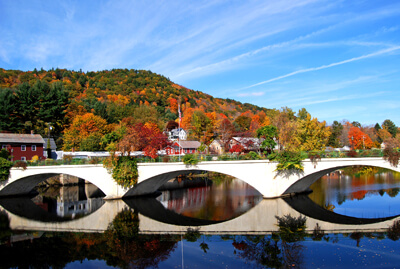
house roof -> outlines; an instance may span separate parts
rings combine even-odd
[[[216,139],[212,141],[210,145],[211,146],[213,144],[217,144],[221,146],[223,145],[223,144],[222,140]]]
[[[57,148],[56,144],[53,138],[50,138],[50,147],[52,150],[56,150]],[[46,150],[47,148],[48,138],[44,138],[44,142],[43,146]]]
[[[191,141],[181,140],[183,141],[179,141],[179,143],[182,148],[194,148],[196,149],[201,146],[201,143],[198,141]]]
[[[44,144],[44,141],[41,135],[37,134],[22,134],[4,133],[0,133],[0,143],[4,143],[2,144],[9,143],[17,143]]]
[[[262,139],[251,137],[233,137],[232,139],[236,140],[239,143],[246,149],[254,149],[259,148],[261,144],[264,139]]]

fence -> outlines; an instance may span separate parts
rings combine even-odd
[[[22,161],[18,161],[14,162],[14,166],[35,166],[58,165],[71,165],[94,164],[102,164],[105,157],[78,158],[64,157],[63,159],[59,160],[48,159],[39,161],[28,161],[22,164]],[[379,149],[372,149],[373,150],[337,151],[325,151],[303,152],[303,156],[306,158],[311,155],[323,158],[338,158],[359,157],[383,157],[383,150]],[[198,161],[220,161],[243,160],[267,159],[267,155],[254,153],[242,154],[226,154],[220,155],[198,154],[194,154],[193,157],[198,159]],[[140,156],[136,157],[139,163],[160,162],[182,162],[183,156],[167,156],[160,156],[154,159],[144,156]]]

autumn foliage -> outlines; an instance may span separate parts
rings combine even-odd
[[[157,151],[162,149],[166,147],[169,143],[167,138],[165,134],[160,131],[156,124],[152,123],[147,123],[145,124],[139,123],[128,127],[125,135],[117,145],[117,151],[121,152],[124,155],[130,155],[131,152],[138,151],[143,151],[146,156],[153,158],[157,157]]]
[[[368,149],[372,148],[374,144],[368,135],[361,131],[360,128],[352,126],[349,131],[348,134],[349,143],[353,149]]]
[[[83,144],[88,140],[93,140],[94,145],[100,147],[101,137],[110,131],[110,127],[104,119],[91,113],[87,113],[83,115],[78,115],[74,118],[70,127],[65,130],[64,135],[64,147],[63,149],[67,151],[72,150],[81,150],[82,142]]]

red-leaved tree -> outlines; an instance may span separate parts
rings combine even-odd
[[[349,131],[348,134],[348,136],[349,142],[353,149],[369,149],[373,147],[373,143],[370,137],[366,134],[360,130],[360,128],[352,126]]]

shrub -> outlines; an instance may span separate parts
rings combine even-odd
[[[217,157],[219,158],[217,159],[224,161],[228,160],[231,158],[227,155],[221,155]]]
[[[71,163],[72,159],[73,159],[71,155],[64,155],[63,158],[63,162],[66,163]]]
[[[22,168],[24,170],[28,169],[27,168],[27,163],[24,161],[16,161],[13,166],[13,167],[18,168]]]
[[[101,162],[101,158],[97,157],[93,157],[88,160],[89,164],[97,164]]]
[[[272,161],[277,161],[278,163],[276,170],[277,171],[292,170],[296,170],[303,171],[304,169],[302,162],[303,159],[305,159],[305,155],[304,157],[301,152],[286,151],[282,151],[282,152],[270,154],[267,158]]]
[[[55,164],[55,160],[47,158],[46,160],[45,158],[45,165],[54,165]]]
[[[0,157],[0,181],[4,181],[8,179],[10,174],[10,170],[13,165],[13,163],[4,158]]]
[[[247,155],[246,153],[245,159],[248,160],[257,160],[261,159],[261,156],[257,153],[253,151],[250,151]]]
[[[347,157],[357,157],[358,153],[354,150],[350,150],[347,154]]]
[[[3,148],[3,149],[0,150],[0,157],[5,159],[7,160],[10,156],[11,155],[9,151],[8,150]]]
[[[106,159],[103,163],[104,167],[106,167],[108,171],[112,173],[113,179],[120,185],[124,187],[130,187],[134,186],[137,182],[138,177],[137,160],[135,157],[127,156],[121,156],[117,157],[111,157]]]
[[[199,161],[196,157],[195,155],[191,154],[186,154],[183,158],[183,163],[187,165],[196,165]]]
[[[392,165],[390,166],[397,167],[398,165],[400,156],[400,152],[397,150],[390,147],[386,147],[383,151],[383,156],[384,160],[389,161],[389,163]]]
[[[321,159],[321,154],[318,152],[314,151],[310,151],[308,154],[308,157],[313,165],[314,165],[314,169],[315,168],[317,164]]]

